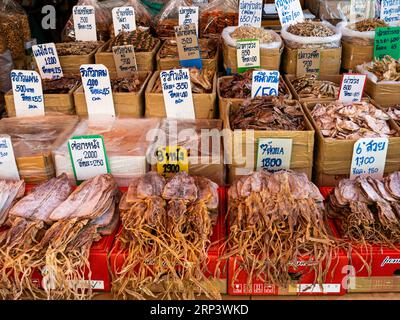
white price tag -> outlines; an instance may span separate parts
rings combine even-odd
[[[0,135],[0,178],[8,180],[19,180],[20,178],[15,158],[11,139],[9,135]]]
[[[179,25],[186,25],[194,23],[196,26],[196,32],[198,36],[198,30],[199,12],[199,8],[195,6],[188,7],[180,6],[179,9]]]
[[[399,26],[400,24],[400,0],[382,0],[381,3],[380,19],[381,19],[391,26]]]
[[[389,142],[388,138],[361,138],[355,142],[353,152],[350,175],[350,178],[353,179],[359,176],[370,176],[379,179],[383,177],[386,160],[387,151]]]
[[[75,37],[76,41],[97,41],[96,23],[95,16],[95,11],[94,7],[89,5],[83,6],[73,6],[73,16]]]
[[[262,169],[268,171],[276,171],[284,169],[290,169],[292,148],[292,139],[270,138],[258,138],[257,169]]]
[[[114,31],[116,37],[121,31],[125,31],[130,32],[136,30],[136,26],[135,13],[134,8],[130,6],[126,6],[122,7],[117,7],[112,9],[112,12]]]
[[[112,94],[112,90],[110,80],[108,69],[103,64],[87,64],[81,65],[80,69],[87,107],[89,117],[98,115],[115,116],[115,112]]]
[[[99,135],[88,135],[86,136],[80,136],[72,137],[68,142],[68,147],[75,177],[77,181],[81,181],[86,180],[101,174],[110,173],[107,154],[105,149],[103,137]]]
[[[112,48],[113,52],[113,56],[116,67],[117,75],[119,77],[130,77],[133,73],[137,72],[137,67],[136,58],[133,45],[126,45],[124,46],[115,46]]]
[[[186,67],[181,69],[175,69],[160,72],[160,76],[163,93],[164,101],[166,112],[168,118],[187,119],[195,119],[195,116],[189,71]]]
[[[283,26],[288,25],[295,24],[295,23],[304,21],[304,17],[301,5],[299,1],[300,0],[275,0],[276,9],[277,9],[281,25]]]
[[[31,48],[42,79],[55,79],[62,78],[63,74],[56,48],[54,43],[49,43],[45,44],[35,45]]]
[[[239,15],[238,26],[251,26],[260,28],[261,26],[262,18],[263,0],[240,0],[239,7]]]
[[[258,68],[260,67],[260,51],[259,40],[253,39],[243,39],[241,40],[237,40],[237,65],[239,73],[243,72],[249,69]]]
[[[354,102],[360,102],[362,98],[366,79],[366,75],[362,74],[344,74],[342,78],[341,87],[340,86],[339,96],[338,100],[345,103]]]
[[[252,77],[252,90],[251,97],[253,98],[259,96],[278,96],[279,92],[279,85],[280,75],[279,71],[258,70],[253,72]]]
[[[16,114],[17,117],[28,116],[41,116],[45,114],[44,107],[44,99],[41,80],[40,75],[35,71],[16,70],[12,70],[11,75],[13,94],[14,101]]]

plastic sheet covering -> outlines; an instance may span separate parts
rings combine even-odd
[[[0,92],[4,93],[8,92],[11,88],[12,87],[11,82],[10,73],[13,68],[13,62],[12,58],[11,53],[8,49],[5,53],[0,53]]]
[[[93,120],[82,120],[73,132],[53,150],[53,154],[57,175],[65,172],[71,180],[75,180],[67,144],[68,139],[73,136],[88,135],[102,135],[104,139],[105,147],[108,156],[111,172],[120,187],[125,187],[129,185],[129,180],[136,176],[147,172],[146,157],[146,152],[152,140],[149,130],[159,128],[160,119],[133,119],[123,118],[107,119],[106,118]]]
[[[263,49],[279,49],[282,45],[282,40],[278,34],[275,31],[271,30],[267,30],[262,28],[258,28],[262,30],[272,38],[272,41],[268,42],[262,42],[260,39],[260,48]],[[238,41],[231,36],[231,34],[239,27],[235,26],[230,26],[232,27],[227,27],[223,30],[222,35],[222,37],[225,43],[230,46],[235,47],[236,47],[236,41]],[[253,38],[255,37],[250,37]]]
[[[29,183],[36,183],[45,180],[54,176],[54,167],[51,155],[51,151],[59,142],[64,140],[72,132],[79,120],[77,116],[70,116],[64,115],[61,117],[57,115],[47,115],[49,116],[8,118],[3,118],[0,122],[0,134],[7,134],[11,136],[13,145],[14,153],[21,178],[24,178]]]
[[[342,33],[342,40],[343,40],[349,43],[357,45],[374,45],[375,31],[366,31],[362,32],[350,29],[349,26],[353,25],[352,24],[345,21],[339,23],[336,27],[339,32]]]
[[[287,25],[282,28],[281,35],[285,43],[285,45],[293,49],[308,48],[339,48],[341,45],[341,39],[342,35],[341,32],[328,22],[323,20],[321,23],[331,29],[335,34],[331,36],[323,37],[308,37],[300,36],[292,34],[287,31],[289,25]]]

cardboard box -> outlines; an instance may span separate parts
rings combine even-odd
[[[279,70],[281,59],[281,55],[283,50],[283,46],[279,49],[266,49],[260,48],[260,68],[268,70]],[[237,51],[236,47],[229,46],[223,41],[222,45],[223,59],[223,63],[227,74],[237,73]]]
[[[221,120],[225,119],[227,106],[229,102],[242,103],[246,99],[234,98],[223,98],[220,92],[220,84],[223,80],[228,79],[226,80],[234,78],[232,77],[234,76],[224,76],[218,78],[217,92],[219,105],[219,116]],[[281,77],[280,76],[280,80],[283,84],[287,93],[286,99],[292,99],[292,94],[285,80]]]
[[[336,75],[340,73],[342,49],[340,46],[339,48],[325,49],[320,49],[321,54],[320,63],[320,76],[329,75]],[[297,64],[297,59],[298,49],[293,49],[285,46],[283,53],[282,60],[282,72],[288,74],[296,74]]]
[[[237,167],[244,167],[251,168],[252,165],[256,166],[257,162],[257,147],[259,138],[287,138],[292,139],[292,152],[290,168],[294,170],[310,170],[313,165],[314,133],[314,130],[311,124],[304,114],[304,119],[307,130],[303,131],[277,131],[257,130],[251,131],[255,134],[253,136],[246,132],[246,130],[232,130],[230,126],[230,121],[228,116],[231,108],[239,108],[240,104],[233,102],[227,107],[227,115],[224,121],[224,127],[227,131],[227,135],[226,142],[224,146],[228,160],[233,160],[228,162]],[[247,154],[247,144],[253,144],[253,153]],[[238,157],[243,154],[244,164]]]
[[[376,83],[372,81],[367,77],[365,87],[365,91],[379,106],[383,107],[387,107],[392,106],[396,104],[400,104],[400,82],[393,84],[388,84],[380,82]]]
[[[211,93],[205,93],[199,94],[193,93],[193,100],[195,115],[196,119],[211,119],[215,118],[216,112],[216,99],[217,75],[215,72],[213,80],[213,89]],[[166,118],[166,113],[163,95],[163,93],[155,93],[151,92],[156,82],[159,77],[160,71],[155,71],[149,82],[145,92],[145,98],[146,104],[145,117],[149,118],[153,117]]]
[[[373,60],[374,52],[374,45],[363,45],[357,44],[342,40],[342,68],[348,70],[352,70],[356,71],[356,66],[360,65],[366,62],[369,62]]]
[[[167,38],[161,46],[156,55],[157,67],[158,70],[168,70],[181,67],[178,55],[178,50],[177,53],[177,57],[171,58],[173,57],[167,57],[161,58],[160,55],[162,48],[166,45],[167,41],[174,40],[176,39],[174,38]],[[210,69],[218,70],[219,49],[219,45],[220,44],[216,43],[216,51],[214,57],[209,59],[202,59],[202,62],[203,68]],[[205,41],[211,41],[208,39],[199,39],[199,40],[201,44],[201,41],[207,42]]]
[[[350,175],[351,164],[355,140],[340,140],[329,138],[324,138],[311,115],[311,110],[316,104],[316,102],[303,102],[303,108],[314,128],[316,133],[316,142],[314,168],[314,182],[318,186],[337,186],[340,180],[344,178],[348,178]],[[386,160],[385,173],[393,172],[400,170],[400,137],[390,137]],[[400,133],[400,130],[391,118],[389,121],[390,127]]]
[[[127,116],[135,118],[139,118],[143,117],[144,112],[145,108],[144,101],[144,94],[146,86],[151,76],[151,72],[139,72],[139,77],[142,82],[142,86],[138,92],[113,92],[113,97],[115,112],[117,116]],[[74,93],[75,107],[77,115],[83,117],[88,115],[87,106],[84,90],[82,84]]]
[[[138,71],[154,71],[156,64],[156,54],[161,44],[161,42],[158,38],[156,44],[151,52],[135,52],[135,54]],[[95,55],[95,60],[96,64],[101,64],[105,65],[108,69],[111,78],[117,77],[117,71],[112,52],[105,52],[106,48],[112,40],[110,40],[99,48]]]

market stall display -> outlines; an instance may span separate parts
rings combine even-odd
[[[391,106],[385,109],[385,112],[395,121],[397,125],[400,125],[400,105],[393,105],[395,106]]]
[[[23,180],[15,181],[0,180],[0,184],[1,198],[2,199],[0,211],[0,228],[8,222],[9,211],[16,201],[24,195],[25,189],[25,183]]]

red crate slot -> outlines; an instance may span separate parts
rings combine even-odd
[[[334,188],[335,187],[319,187],[319,189],[321,193],[325,200],[327,199],[327,197],[331,192]]]

